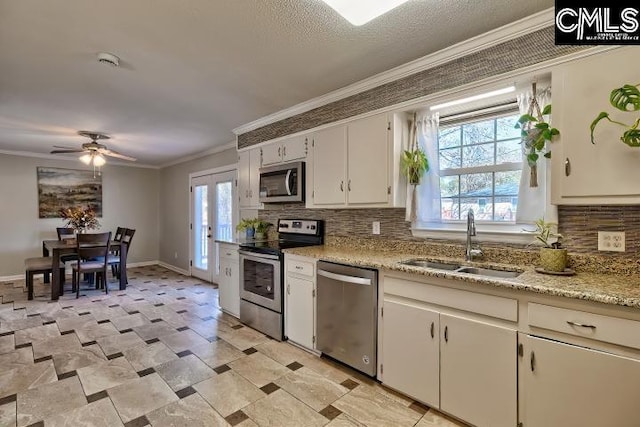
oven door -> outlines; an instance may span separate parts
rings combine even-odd
[[[240,295],[242,299],[251,302],[279,313],[282,313],[282,290],[281,263],[280,258],[274,255],[262,254],[240,251]]]

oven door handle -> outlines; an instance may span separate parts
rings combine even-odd
[[[334,280],[350,283],[364,285],[371,285],[373,280],[366,278],[356,277],[347,275],[337,274],[322,270],[318,270],[317,273],[318,275]]]
[[[249,252],[239,251],[239,255],[243,256],[246,259],[257,261],[262,261],[266,259],[269,260],[279,261],[279,257],[275,255],[262,254],[258,254],[251,252]]]

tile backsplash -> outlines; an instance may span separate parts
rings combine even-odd
[[[629,205],[625,206],[559,206],[559,230],[565,237],[565,245],[571,253],[620,258],[627,258],[634,263],[640,260],[640,205]],[[301,218],[325,220],[325,233],[327,237],[353,237],[358,238],[412,241],[424,241],[424,239],[412,237],[410,223],[405,221],[405,210],[396,208],[382,209],[308,209],[298,204],[284,204],[282,205],[270,205],[267,209],[259,211],[259,218],[275,223],[278,218]],[[622,253],[597,251],[597,231],[626,231],[626,251]],[[381,235],[372,235],[372,221],[379,221],[381,225]],[[487,243],[482,246],[497,246]]]

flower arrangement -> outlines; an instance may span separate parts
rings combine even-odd
[[[90,207],[86,207],[86,208],[74,206],[75,207],[61,208],[59,211],[60,216],[65,220],[65,226],[73,228],[78,232],[82,232],[88,229],[90,230],[100,228],[100,225],[97,219],[96,214],[94,209]]]

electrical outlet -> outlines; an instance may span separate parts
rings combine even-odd
[[[372,233],[375,235],[379,235],[380,233],[380,222],[378,221],[374,221],[372,224]]]
[[[612,232],[598,231],[598,251],[604,251],[625,252],[625,232]]]

